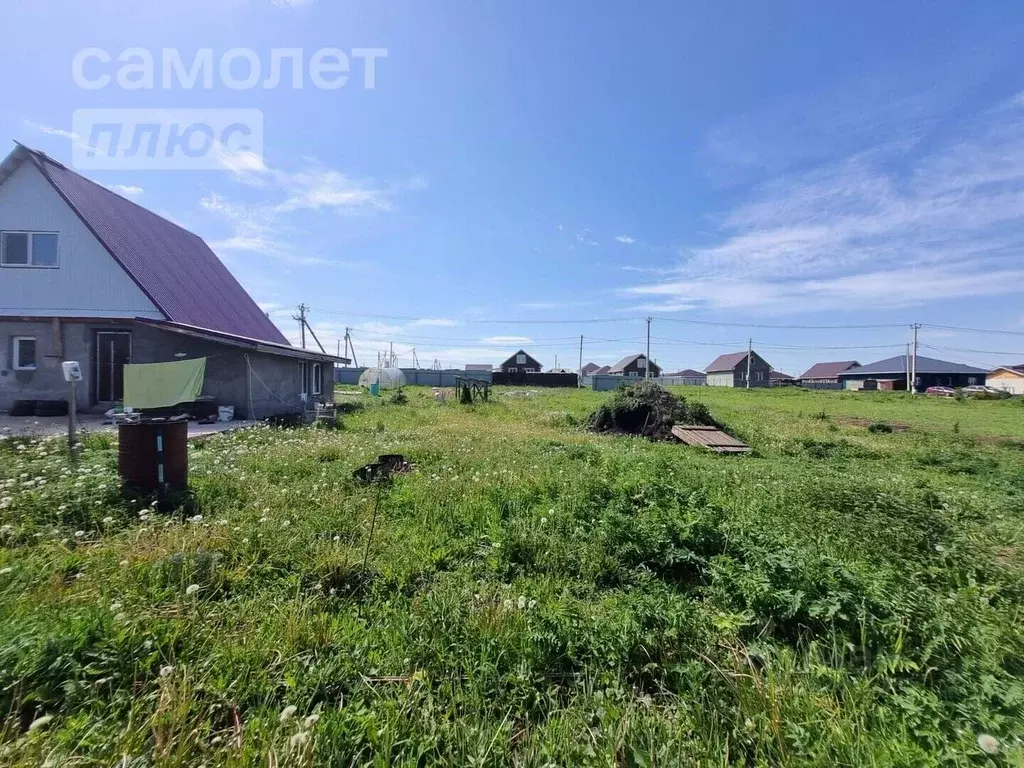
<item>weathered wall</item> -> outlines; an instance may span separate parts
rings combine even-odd
[[[304,404],[302,399],[301,360],[289,357],[253,352],[134,323],[113,323],[61,322],[62,350],[60,354],[53,324],[48,321],[0,321],[0,338],[5,348],[0,364],[0,410],[8,410],[17,399],[67,399],[68,390],[60,366],[61,360],[78,360],[82,367],[84,380],[76,389],[76,399],[79,410],[87,410],[95,406],[95,331],[127,330],[132,333],[131,360],[135,363],[169,362],[179,359],[208,357],[202,395],[213,396],[219,405],[233,405],[238,418],[265,418],[271,415],[312,409],[312,394]],[[34,336],[37,342],[37,371],[12,371],[12,336]],[[321,365],[322,399],[332,400],[333,365],[325,361]],[[254,374],[250,380],[246,354]]]
[[[708,373],[706,380],[708,386],[725,387],[732,387],[736,386],[736,378],[734,372],[730,371],[726,372],[722,372]]]

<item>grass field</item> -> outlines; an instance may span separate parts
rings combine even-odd
[[[878,393],[676,389],[702,403],[755,449],[750,456],[716,456],[678,445],[587,433],[580,424],[608,394],[558,389],[471,406],[434,403],[428,390],[409,388],[406,405],[380,400],[344,417],[341,430],[260,428],[218,436],[191,446],[193,507],[168,514],[117,491],[116,449],[104,435],[89,438],[78,466],[69,469],[57,441],[0,440],[0,765],[630,765],[1024,765],[1024,405],[1019,401],[963,402]],[[399,452],[416,467],[381,490],[353,484],[351,471],[381,454]]]

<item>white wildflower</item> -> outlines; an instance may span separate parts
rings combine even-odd
[[[289,705],[284,708],[280,714],[279,719],[282,724],[288,721],[293,718],[297,711],[297,706],[293,705]]]
[[[173,674],[175,667],[172,665],[165,665],[160,668],[159,674],[161,678],[166,678]]]
[[[991,755],[999,753],[1000,745],[998,738],[988,734],[980,734],[977,738],[977,742],[980,749],[986,753]]]
[[[318,713],[314,713],[309,715],[304,719],[303,724],[305,728],[312,728],[318,721],[320,717]]]
[[[308,743],[309,735],[306,731],[300,731],[293,735],[290,740],[291,749],[300,750]]]
[[[185,591],[186,595],[190,596],[194,594],[199,591],[200,587],[198,584],[193,583],[188,585]]]

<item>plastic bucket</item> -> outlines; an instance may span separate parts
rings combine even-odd
[[[234,418],[234,406],[218,406],[218,421],[225,422],[232,421]]]

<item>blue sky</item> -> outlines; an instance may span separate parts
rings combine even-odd
[[[811,329],[806,326],[920,323],[1013,331],[994,334],[923,328],[921,354],[979,364],[1024,363],[1024,78],[1020,49],[1024,10],[1007,3],[861,3],[844,7],[818,3],[394,2],[230,0],[72,3],[40,1],[6,6],[4,44],[0,52],[0,133],[70,162],[72,111],[82,108],[209,107],[258,108],[265,116],[263,161],[222,171],[97,171],[86,174],[202,235],[288,336],[298,338],[293,307],[304,301],[320,337],[331,346],[350,325],[363,363],[392,341],[403,356],[414,345],[422,363],[497,362],[524,345],[546,365],[576,366],[579,334],[587,337],[584,358],[606,364],[643,348],[644,315],[654,316],[652,356],[668,368],[702,368],[719,353],[742,347],[748,337],[775,368],[797,374],[817,360],[858,358],[862,363],[897,354],[910,335],[907,327]],[[370,90],[355,78],[343,88],[167,90],[80,89],[71,78],[72,57],[91,45],[116,55],[127,47],[178,48],[187,62],[197,49],[251,48],[266,65],[272,48],[387,48]]]

